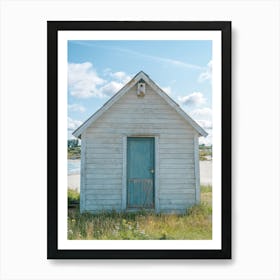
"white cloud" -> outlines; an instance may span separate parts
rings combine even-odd
[[[93,67],[92,63],[88,62],[83,63],[68,63],[68,82],[69,90],[71,95],[80,98],[87,98],[95,96],[98,97],[103,97],[97,88],[99,86],[105,83],[105,80],[99,77]]]
[[[68,131],[73,131],[77,128],[82,124],[82,121],[71,119],[73,118],[68,117]]]
[[[112,72],[110,68],[108,68],[103,71],[103,75],[111,79],[106,80],[102,79],[97,73],[90,62],[80,63],[68,63],[68,83],[70,94],[78,98],[85,98],[96,97],[103,98],[108,96],[110,97],[121,89],[127,82],[131,80],[131,76],[122,71]],[[81,108],[76,106],[69,109],[79,111],[84,110]]]
[[[99,89],[101,95],[102,94],[104,96],[111,96],[118,92],[123,86],[125,84],[118,82],[114,81],[110,81],[112,82],[109,82]]]
[[[211,82],[212,78],[212,60],[210,60],[204,72],[201,73],[198,78],[198,82],[203,82],[207,80],[210,80]]]
[[[122,71],[113,72],[112,73],[110,69],[108,69],[106,75],[113,79],[113,80],[106,82],[107,83],[103,86],[99,88],[100,94],[104,96],[111,96],[118,92],[125,84],[131,80],[131,76]]]
[[[205,107],[205,108],[196,109],[190,112],[191,117],[193,117],[195,119],[202,120],[206,120],[204,119],[208,120],[212,118],[212,110],[209,108]]]
[[[78,104],[70,104],[68,105],[68,109],[69,111],[78,112],[85,112],[86,109],[84,109],[86,108]]]
[[[212,128],[212,110],[209,108],[205,107],[205,108],[196,109],[190,112],[189,114],[203,129],[207,130],[211,130]]]
[[[188,114],[208,133],[208,136],[206,137],[201,137],[199,138],[199,142],[200,144],[211,145],[212,143],[212,112],[211,108],[210,108],[204,107],[206,108],[201,108],[193,110]]]
[[[131,77],[124,72],[122,71],[117,71],[119,72],[115,72],[110,74],[111,76],[112,77],[117,80],[121,82],[122,83],[126,83],[131,80]]]
[[[186,96],[180,97],[179,95],[178,99],[179,101],[182,105],[191,106],[196,106],[204,104],[206,101],[206,100],[201,92],[194,92]]]

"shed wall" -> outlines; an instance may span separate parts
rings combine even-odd
[[[187,208],[195,203],[196,193],[195,167],[194,160],[194,136],[197,134],[191,126],[163,99],[148,86],[146,88],[146,95],[143,97],[136,97],[136,85],[122,97],[96,121],[90,126],[82,136],[82,145],[84,145],[84,162],[83,167],[84,180],[80,183],[84,185],[80,189],[84,191],[84,200],[82,210],[91,211],[110,210],[114,209],[118,211],[122,209],[123,156],[123,136],[158,136],[158,174],[156,175],[158,179],[158,211],[165,212],[184,212]]]

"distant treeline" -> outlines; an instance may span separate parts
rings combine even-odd
[[[68,148],[72,148],[80,146],[80,141],[77,139],[71,139],[69,140],[68,141]]]

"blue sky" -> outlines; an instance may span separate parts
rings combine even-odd
[[[172,98],[195,120],[210,134],[206,139],[200,139],[200,143],[211,144],[212,138],[212,42],[204,40],[174,40],[170,41],[152,40],[144,40],[138,41],[134,40],[94,41],[84,41],[73,40],[68,42],[68,138],[73,138],[72,133],[75,129],[98,109],[114,94],[128,82],[135,75],[142,70]]]

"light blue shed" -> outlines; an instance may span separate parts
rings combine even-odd
[[[126,211],[145,209],[168,213],[183,213],[189,207],[200,201],[199,161],[198,137],[208,135],[200,126],[181,109],[179,105],[152,81],[148,75],[141,71],[73,133],[74,136],[81,138],[81,171],[80,208],[81,212],[87,211],[96,212],[107,210]]]

